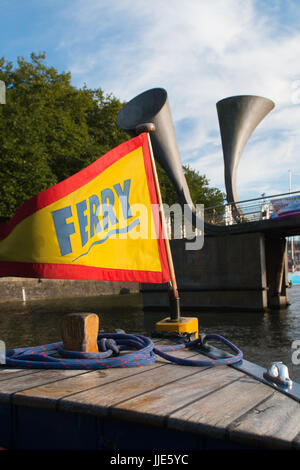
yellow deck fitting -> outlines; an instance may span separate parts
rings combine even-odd
[[[170,320],[170,317],[168,317],[156,323],[155,327],[157,332],[165,332],[176,333],[180,334],[187,333],[194,334],[194,338],[197,339],[198,337],[198,318],[192,317],[181,317],[180,321]]]

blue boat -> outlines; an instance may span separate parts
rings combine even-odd
[[[300,271],[297,271],[293,272],[289,272],[288,275],[288,279],[292,286],[295,285],[300,285]]]

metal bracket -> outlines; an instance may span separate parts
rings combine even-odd
[[[272,362],[270,366],[267,371],[263,374],[265,379],[269,380],[279,385],[284,386],[288,388],[291,388],[293,384],[292,380],[289,378],[289,374],[287,366],[280,361],[278,362]]]
[[[235,364],[229,366],[246,374],[284,394],[292,398],[300,403],[300,383],[298,383],[289,379],[288,374],[282,377],[288,378],[290,381],[287,386],[283,380],[283,386],[281,381],[275,381],[273,376],[269,375],[264,367],[261,366],[243,359],[243,360]],[[203,346],[198,348],[201,353],[213,359],[224,358],[227,354],[230,358],[231,355],[224,351],[206,343],[204,348]],[[282,364],[280,361],[278,364]],[[280,369],[284,370],[284,367]]]

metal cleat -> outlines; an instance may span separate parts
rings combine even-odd
[[[289,376],[289,374],[287,366],[280,361],[276,362],[272,362],[270,366],[267,371],[263,374],[264,378],[277,384],[286,387],[290,389],[292,387],[293,383]]]

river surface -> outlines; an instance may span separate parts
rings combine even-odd
[[[139,294],[132,295],[107,296],[56,300],[0,303],[0,340],[5,341],[7,349],[17,347],[37,345],[60,341],[60,322],[63,314],[74,312],[93,312],[98,314],[100,318],[100,329],[106,332],[113,332],[118,327],[129,333],[141,333],[150,335],[156,322],[167,316],[166,312],[142,312],[142,300]],[[300,383],[300,365],[292,364],[292,354],[296,352],[292,347],[293,340],[300,340],[300,286],[293,286],[289,291],[290,306],[282,310],[263,313],[233,312],[235,313],[221,312],[216,313],[210,312],[184,312],[183,316],[198,316],[200,332],[221,334],[242,349],[245,359],[266,367],[273,361],[282,361],[289,367],[290,377]]]

